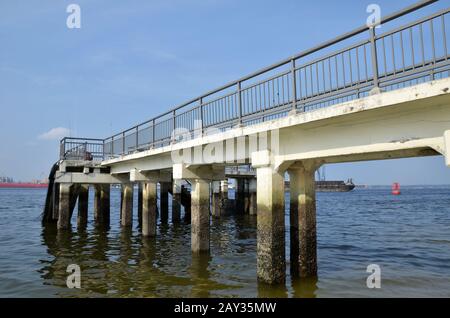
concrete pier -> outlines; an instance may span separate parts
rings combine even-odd
[[[211,196],[212,200],[212,216],[216,218],[219,218],[221,214],[222,206],[222,202],[220,192],[220,181],[214,181],[211,183],[212,187],[212,192]]]
[[[121,209],[121,225],[127,227],[131,227],[132,225],[133,203],[133,184],[131,183],[125,183],[123,184],[122,185],[122,200]]]
[[[138,201],[137,205],[138,213],[138,223],[140,227],[142,226],[142,222],[143,218],[142,219],[143,205],[143,188],[144,186],[142,182],[139,182],[138,185]]]
[[[236,212],[240,214],[244,214],[245,212],[245,179],[243,178],[236,178],[235,181],[235,194]]]
[[[171,186],[171,183],[167,182],[160,182],[160,216],[161,222],[166,223],[168,220],[169,207],[168,206],[169,194],[169,190]]]
[[[77,222],[77,227],[82,228],[86,227],[88,220],[88,212],[89,190],[89,185],[80,185],[78,200],[78,209]]]
[[[249,178],[249,187],[248,191],[249,203],[249,214],[252,215],[257,215],[257,183],[255,178],[251,178],[250,180]]]
[[[70,188],[71,184],[64,183],[59,185],[59,215],[57,223],[57,228],[62,230],[71,228],[70,227],[70,192]]]
[[[181,218],[181,180],[174,180],[172,188],[172,222],[175,223],[179,223]]]
[[[196,179],[191,182],[192,186],[191,197],[192,202],[191,206],[191,248],[193,253],[209,253],[210,245],[210,196],[209,181],[200,179]]]
[[[184,216],[184,222],[189,223],[191,222],[191,195],[188,190],[185,186],[182,186],[181,189],[182,194],[182,199],[181,201],[184,208],[185,215]]]
[[[252,163],[256,167],[257,177],[257,245],[257,273],[258,279],[266,283],[273,284],[281,284],[285,282],[285,272],[286,268],[285,255],[285,231],[284,208],[284,173],[275,170],[270,164],[270,155],[266,152],[261,152],[261,154],[255,154],[260,157]]]
[[[101,221],[104,226],[109,226],[110,222],[110,184],[103,184],[101,187],[101,193],[100,197],[101,201]]]
[[[291,272],[294,277],[312,277],[317,276],[317,249],[316,226],[316,211],[315,188],[315,172],[318,166],[317,164],[307,162],[302,164],[296,165],[288,170],[290,181],[290,202],[291,242],[290,250],[291,258]]]
[[[52,200],[53,198],[52,207],[53,207],[52,212],[52,218],[57,222],[59,215],[59,198],[60,184],[56,183],[54,183],[53,196]]]
[[[94,220],[97,225],[109,225],[110,221],[110,184],[98,184],[95,185],[94,208]]]
[[[157,215],[156,211],[157,207],[157,182],[148,182],[143,184],[143,196],[142,219],[142,236],[148,236],[153,237],[156,235]]]

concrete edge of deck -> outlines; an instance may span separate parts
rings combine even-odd
[[[327,119],[391,106],[433,97],[450,94],[450,77],[413,86],[373,95],[366,97],[306,112],[294,114],[290,114],[285,117],[264,122],[245,127],[239,127],[231,129],[227,131],[204,136],[158,148],[121,156],[116,158],[105,160],[101,162],[101,166],[109,166],[117,163],[139,159],[146,157],[197,146],[220,142],[225,140],[259,133],[282,128],[316,122]]]

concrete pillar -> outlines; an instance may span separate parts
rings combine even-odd
[[[89,189],[89,185],[81,185],[79,190],[78,203],[78,211],[77,222],[77,226],[81,228],[86,227],[88,219],[88,207]]]
[[[212,184],[212,216],[217,218],[220,217],[221,213],[222,205],[220,191],[220,181],[213,181]]]
[[[227,200],[228,198],[228,180],[224,180],[220,181],[220,188],[221,196],[222,200]]]
[[[185,213],[184,218],[184,222],[189,223],[190,223],[191,219],[191,195],[189,190],[184,186],[181,187],[182,204],[184,208]]]
[[[277,172],[270,166],[262,166],[257,168],[257,222],[257,271],[258,279],[266,283],[273,284],[283,284],[285,281],[285,271],[286,267],[285,258],[285,232],[284,209],[284,175]]]
[[[142,218],[142,236],[150,236],[152,237],[156,235],[156,226],[157,222],[156,218],[157,198],[157,182],[148,182],[143,184],[143,195]]]
[[[103,225],[108,226],[109,226],[110,222],[110,184],[105,184],[101,185],[100,193],[101,211],[101,221]]]
[[[250,214],[250,195],[249,186],[250,180],[249,178],[245,178],[244,181],[244,213],[246,214]]]
[[[108,225],[110,222],[110,184],[98,184],[95,186],[94,207],[94,220],[97,225]]]
[[[210,246],[210,235],[209,231],[210,225],[210,200],[209,181],[198,179],[196,179],[191,182],[192,186],[191,195],[191,249],[193,253],[208,253]]]
[[[298,277],[312,277],[317,276],[317,253],[316,230],[316,211],[315,188],[315,166],[309,165],[304,165],[300,167],[289,169],[290,183],[290,210],[291,232],[291,271],[293,276]]]
[[[97,184],[94,188],[95,189],[94,200],[94,221],[97,223],[99,223],[101,219],[101,185]]]
[[[170,186],[171,186],[169,182],[160,182],[160,212],[161,222],[166,223],[168,220],[168,198],[169,190]]]
[[[60,188],[59,193],[59,215],[57,224],[57,228],[60,229],[69,229],[70,227],[70,184],[65,184],[61,183],[59,187]]]
[[[131,183],[125,183],[123,184],[122,185],[122,201],[121,208],[122,206],[121,215],[121,224],[122,226],[131,227],[132,225],[133,203],[133,184]]]
[[[58,183],[54,183],[53,196],[53,207],[52,216],[53,220],[57,221],[59,216],[59,198],[60,184]]]
[[[236,208],[236,212],[242,214],[246,213],[245,212],[245,179],[243,178],[236,178],[235,196]]]
[[[142,222],[143,218],[142,219],[143,205],[143,188],[144,186],[142,182],[139,182],[138,185],[138,206],[137,204],[138,210],[138,223],[140,227],[142,226]]]
[[[249,180],[249,214],[252,215],[257,215],[257,183],[255,178],[253,178]]]
[[[181,218],[181,180],[175,180],[173,181],[172,194],[172,222],[175,223],[179,223]]]

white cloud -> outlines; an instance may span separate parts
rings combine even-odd
[[[70,131],[68,128],[60,127],[55,127],[57,128],[53,128],[46,132],[39,135],[38,138],[38,139],[43,140],[58,140],[70,135]]]

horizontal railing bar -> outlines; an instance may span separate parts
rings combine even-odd
[[[140,126],[149,122],[170,114],[180,109],[201,99],[209,96],[243,82],[273,70],[289,63],[293,60],[297,60],[298,59],[335,44],[367,31],[370,27],[366,24],[362,26],[326,42],[285,59],[257,71],[246,76],[242,77],[237,80],[228,83],[222,86],[190,100],[155,117],[143,123],[136,125]],[[380,21],[381,24],[386,23],[438,1],[439,0],[422,0],[403,9],[383,17]]]
[[[396,28],[392,30],[390,30],[376,36],[375,38],[378,40],[399,32],[403,31],[418,25],[429,21],[449,13],[450,12],[450,8],[446,8],[430,16],[425,17],[412,22],[406,25],[403,25]]]

